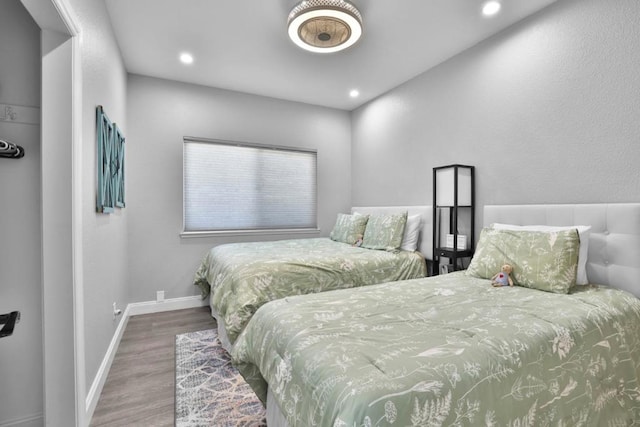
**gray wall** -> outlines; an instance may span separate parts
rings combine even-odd
[[[328,236],[338,211],[346,211],[351,205],[350,180],[351,151],[350,142],[350,117],[348,112],[147,77],[130,75],[128,83],[128,118],[126,172],[127,180],[128,248],[131,260],[129,264],[129,281],[132,302],[155,300],[157,290],[164,290],[166,299],[198,294],[198,289],[192,285],[193,275],[206,250],[216,245],[230,241],[276,239],[296,237],[314,237],[318,235],[280,235],[181,239],[179,234],[182,230],[182,158],[183,136],[191,136],[318,149],[318,222],[322,235]]]
[[[25,148],[26,155],[21,159],[0,159],[0,314],[18,310],[22,313],[22,320],[16,327],[14,335],[0,340],[0,426],[13,421],[25,426],[42,424],[43,401],[41,279],[40,198],[40,126],[0,121],[0,138],[19,144]],[[38,27],[18,0],[2,0],[0,6],[0,104],[40,107],[40,31]]]
[[[129,284],[127,280],[128,250],[127,239],[127,209],[118,209],[112,214],[96,213],[96,127],[95,110],[97,105],[102,105],[109,118],[128,136],[126,106],[126,72],[104,2],[100,0],[68,0],[81,25],[82,39],[80,55],[82,63],[82,175],[82,277],[75,279],[81,281],[84,295],[84,329],[86,386],[88,391],[96,375],[120,319],[113,320],[113,301],[122,309],[128,304]]]
[[[637,170],[640,159],[640,72],[640,8],[637,0],[562,0],[521,23],[424,73],[353,112],[352,192],[354,205],[387,204],[432,204],[432,167],[454,163],[476,165],[477,206],[486,204],[575,203],[640,201],[640,175]],[[475,223],[481,224],[481,208]]]

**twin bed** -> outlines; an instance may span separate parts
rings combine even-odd
[[[195,284],[200,287],[203,297],[208,297],[212,313],[217,321],[219,338],[224,348],[230,352],[238,336],[258,308],[267,302],[288,296],[321,292],[421,277],[427,275],[425,258],[431,255],[431,223],[429,206],[397,206],[393,207],[354,207],[350,215],[339,214],[331,238],[317,238],[229,244],[212,248],[204,257],[195,275]],[[405,215],[395,236],[401,239],[389,247],[377,237],[393,240],[385,228],[387,220],[400,220],[400,215]],[[380,226],[377,232],[380,236],[372,234],[377,219]],[[361,246],[355,246],[359,237],[364,238]]]
[[[640,424],[640,299],[640,218],[640,204],[488,206],[484,207],[484,228],[469,270],[428,278],[420,278],[276,299],[257,310],[239,335],[231,352],[234,363],[267,407],[267,421],[269,426],[484,425],[592,425],[615,426]],[[588,239],[571,227],[563,231],[498,230],[488,226],[495,223],[567,226],[590,225]],[[503,263],[513,264],[516,287],[491,287],[489,274]],[[585,239],[589,246],[584,267],[590,285],[575,285],[580,249]]]

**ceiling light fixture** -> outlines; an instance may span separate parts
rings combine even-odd
[[[293,42],[300,47],[311,52],[325,53],[336,52],[348,48],[358,41],[362,34],[362,18],[360,12],[351,4],[343,0],[305,0],[294,7],[291,11],[288,18],[288,33]]]
[[[354,98],[359,96],[359,91],[356,89],[354,89],[349,92],[350,97]]]
[[[493,0],[487,2],[483,4],[482,11],[483,15],[486,16],[492,16],[496,14],[500,11],[501,7],[501,4],[497,1]]]

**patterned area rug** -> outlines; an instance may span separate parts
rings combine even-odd
[[[231,363],[228,353],[221,346],[215,329],[176,335],[176,405],[175,426],[180,427],[211,426],[226,427],[266,427],[265,411],[261,403],[251,389]]]

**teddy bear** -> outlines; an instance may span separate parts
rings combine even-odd
[[[512,268],[510,264],[505,264],[501,267],[501,271],[494,275],[491,280],[492,285],[496,287],[503,286],[514,286],[513,281],[510,275],[512,272]]]

